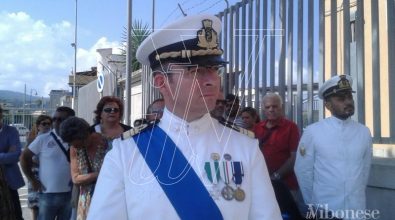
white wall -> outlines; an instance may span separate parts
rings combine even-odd
[[[121,63],[122,55],[112,54],[112,48],[97,49],[97,68],[98,74],[104,74],[104,83],[103,90],[100,94],[97,89],[97,79],[79,89],[78,106],[77,116],[83,118],[90,123],[93,123],[94,115],[93,111],[94,111],[99,100],[104,96],[116,96],[117,78],[121,78],[125,71],[124,64]],[[141,79],[135,76],[131,90],[131,112],[130,117],[131,121],[131,125],[133,125],[134,120],[138,119],[144,116],[142,113],[142,90]],[[126,89],[123,93],[124,98],[126,95]]]
[[[141,81],[138,82],[140,83],[132,85],[131,96],[132,96],[131,99],[131,125],[133,126],[134,119],[135,120],[144,117],[142,110],[142,88]]]
[[[95,80],[86,85],[79,89],[78,106],[77,116],[85,119],[88,123],[93,123],[94,115],[93,111],[96,109],[96,105],[103,96],[114,96],[114,76],[105,72],[104,75],[104,85],[102,93],[99,93],[97,89],[97,80]]]

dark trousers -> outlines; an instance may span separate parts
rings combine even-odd
[[[10,195],[14,208],[15,216],[17,220],[23,220],[22,211],[20,202],[19,195],[17,190],[14,190],[9,188]]]
[[[278,180],[271,180],[272,183],[274,191],[279,207],[284,219],[300,220],[304,220],[303,216],[300,213],[297,205],[290,191],[286,185],[282,181]]]

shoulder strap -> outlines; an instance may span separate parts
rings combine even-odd
[[[250,137],[251,138],[255,138],[255,136],[254,132],[244,128],[237,126],[234,122],[228,121],[222,118],[221,118],[217,120],[219,121],[219,123],[234,130],[246,135]]]
[[[171,139],[162,129],[155,125],[139,134],[132,136],[137,145],[140,152],[143,156],[147,164],[181,219],[196,220],[206,219],[215,220],[223,219],[221,212],[211,197],[209,193],[187,160]],[[193,195],[193,199],[191,199],[191,192]]]
[[[263,137],[259,139],[259,146],[262,147],[262,145],[266,143],[267,140],[269,140],[273,133],[276,127],[272,127],[274,128],[268,128],[266,132]]]
[[[54,139],[57,143],[59,147],[65,155],[66,157],[68,162],[70,162],[70,157],[69,150],[66,151],[66,150],[63,145],[52,131],[51,130],[50,134]]]

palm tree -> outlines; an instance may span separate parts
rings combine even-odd
[[[144,39],[151,34],[151,30],[146,23],[144,26],[141,21],[135,21],[132,23],[131,32],[131,51],[132,59],[131,68],[132,72],[137,70],[141,68],[141,64],[137,61],[136,56],[137,49],[144,40]],[[127,43],[127,30],[128,29],[124,28],[123,37],[122,35],[123,41],[122,46],[121,51],[122,49],[122,54],[126,55]]]

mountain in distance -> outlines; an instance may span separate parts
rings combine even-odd
[[[30,103],[30,100],[32,104],[37,104],[37,102],[41,102],[42,97],[32,95],[31,97],[30,94],[26,94],[26,99],[24,93],[11,91],[7,90],[0,90],[0,103],[15,107],[23,107],[24,101],[26,105]],[[44,103],[48,102],[49,98],[44,98]]]

